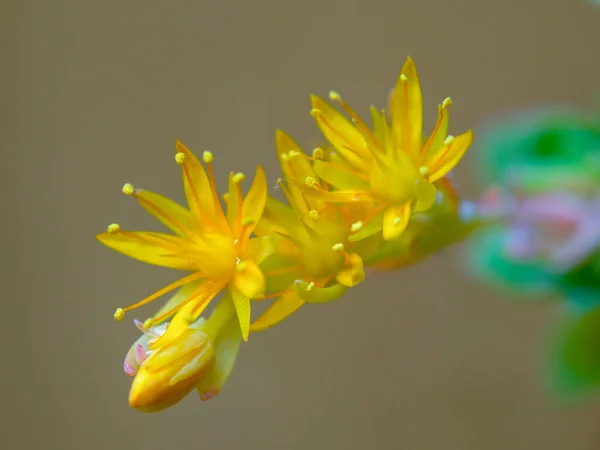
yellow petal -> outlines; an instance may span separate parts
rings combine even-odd
[[[264,296],[265,288],[265,279],[262,272],[255,262],[250,260],[243,260],[237,265],[236,272],[234,279],[234,285],[242,294],[250,298],[261,298]]]
[[[383,227],[383,210],[374,216],[355,233],[349,236],[349,241],[356,242],[365,239],[381,231]]]
[[[254,321],[250,327],[250,331],[254,332],[266,329],[284,320],[306,303],[298,297],[297,293],[294,291],[283,295],[273,302],[273,303],[258,319]]]
[[[362,259],[357,253],[351,253],[350,256],[349,261],[344,269],[337,274],[336,278],[339,283],[343,285],[348,287],[352,287],[363,281],[365,277],[365,273],[363,265]]]
[[[176,339],[189,328],[191,324],[195,322],[215,296],[224,288],[223,284],[206,282],[197,287],[186,299],[182,301],[179,308],[169,323],[165,332],[160,338],[150,344],[149,348],[153,350],[167,345],[171,342]]]
[[[114,234],[110,233],[102,233],[96,236],[100,242],[110,248],[133,258],[150,264],[182,270],[191,271],[198,270],[193,261],[175,255],[181,249],[189,245],[189,242],[178,236],[174,236],[161,233],[145,232],[118,232]]]
[[[273,238],[270,236],[266,236],[262,237],[258,237],[250,239],[247,244],[245,253],[243,258],[253,261],[257,264],[260,264],[267,258],[275,251],[273,243]]]
[[[358,176],[361,173],[356,173],[349,168],[342,166],[337,166],[325,161],[317,161],[314,162],[313,168],[316,174],[323,180],[339,189],[350,190],[367,191],[370,187],[368,182],[364,179]]]
[[[223,225],[222,211],[220,203],[215,193],[213,193],[209,179],[203,166],[194,154],[181,142],[177,140],[176,147],[177,152],[185,155],[185,164],[182,165],[184,187],[187,202],[190,210],[198,222],[202,223],[211,218],[215,220],[217,224]]]
[[[248,235],[253,231],[262,216],[265,206],[267,198],[267,189],[266,176],[262,166],[258,166],[254,181],[243,201],[242,210],[242,221],[251,221],[251,223],[247,229]]]
[[[323,134],[345,160],[354,167],[364,170],[367,166],[364,159],[370,157],[365,140],[360,132],[340,113],[321,98],[313,94],[311,97],[312,106],[316,112],[315,117],[317,123]]]
[[[386,241],[392,241],[399,237],[406,228],[408,224],[411,212],[411,206],[410,202],[406,202],[404,205],[391,207],[385,210],[383,220],[383,236]]]
[[[298,279],[294,284],[295,291],[302,300],[311,303],[326,303],[340,298],[346,291],[347,287],[341,284],[336,284],[323,288],[317,288],[306,282]]]
[[[298,145],[288,134],[278,128],[276,131],[276,146],[283,175],[287,183],[287,187],[284,192],[288,198],[288,201],[293,208],[301,213],[306,213],[310,210],[302,194],[302,188],[300,184],[307,176],[315,176],[301,149]],[[299,154],[292,157],[292,161],[290,161],[290,150]]]
[[[454,138],[446,144],[427,161],[427,165],[430,171],[429,180],[432,183],[439,179],[445,175],[456,166],[472,143],[474,138],[473,131],[470,130]]]
[[[267,197],[265,209],[261,220],[255,229],[255,234],[262,236],[268,236],[277,233],[293,233],[297,234],[302,229],[298,220],[298,212],[294,211],[290,206],[282,202],[271,197]]]
[[[164,225],[177,234],[182,236],[185,234],[182,229],[189,229],[193,222],[192,217],[189,211],[177,203],[159,194],[149,191],[136,189],[136,197],[141,205],[145,209]]]
[[[431,154],[433,154],[439,150],[443,144],[446,138],[449,122],[449,111],[447,106],[450,106],[443,103],[438,106],[438,116],[434,130],[428,139],[421,153],[420,164],[427,160]]]
[[[414,157],[418,154],[421,149],[422,131],[422,99],[420,85],[415,65],[410,56],[406,61],[402,69],[393,94],[391,100],[390,109],[392,121],[392,126],[393,138],[396,148]]]
[[[251,312],[250,309],[250,298],[246,296],[240,292],[235,289],[231,291],[231,296],[237,315],[240,327],[243,340],[247,342],[249,332]]]
[[[234,366],[242,338],[239,323],[234,311],[232,311],[230,318],[223,324],[219,328],[216,335],[213,339],[213,343],[215,355],[215,364],[211,372],[197,385],[197,390],[202,400],[207,400],[218,394],[228,379]],[[234,309],[232,302],[229,298],[224,297],[217,308],[221,308],[226,307]],[[207,320],[207,324],[211,324],[212,316]],[[216,309],[214,314],[220,313]]]
[[[167,301],[159,310],[156,314],[154,314],[153,318],[159,317],[172,310],[179,305],[188,298],[199,287],[203,280],[189,283],[182,287],[173,295]]]
[[[236,179],[236,174],[230,172],[228,184],[228,194],[226,204],[226,215],[227,221],[234,235],[239,235],[241,224],[241,209],[243,201],[241,187],[239,183]]]
[[[426,211],[432,207],[436,200],[437,191],[434,185],[424,180],[417,180],[415,187],[415,192],[417,200],[414,210],[417,212]]]

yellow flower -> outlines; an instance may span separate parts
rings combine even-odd
[[[184,185],[188,209],[158,194],[138,189],[126,183],[123,192],[137,199],[144,208],[175,233],[174,235],[154,232],[137,232],[125,231],[115,224],[108,227],[108,231],[97,236],[100,242],[113,249],[144,262],[186,271],[191,273],[135,304],[115,312],[115,319],[121,320],[125,312],[146,304],[177,288],[190,285],[194,287],[186,297],[176,302],[169,302],[169,308],[145,322],[146,328],[150,328],[173,317],[164,335],[153,344],[154,348],[163,347],[186,331],[189,325],[199,317],[209,303],[221,290],[228,288],[238,316],[243,338],[247,341],[250,319],[250,299],[260,299],[264,295],[265,283],[264,277],[258,266],[271,250],[268,238],[250,238],[262,215],[267,197],[265,173],[259,165],[254,182],[244,199],[240,183],[246,178],[240,173],[230,173],[226,212],[222,208],[215,186],[212,168],[212,154],[205,151],[203,158],[207,168],[181,143],[177,142],[176,162],[182,167]]]
[[[273,236],[274,252],[261,266],[266,276],[267,298],[278,298],[251,326],[251,331],[258,331],[274,325],[290,315],[306,302],[321,303],[339,298],[347,288],[357,284],[365,278],[362,256],[374,253],[377,249],[378,237],[358,243],[347,241],[352,229],[360,226],[356,218],[364,216],[370,205],[363,203],[330,204],[318,198],[304,195],[304,180],[312,180],[316,184],[323,184],[310,162],[314,159],[323,160],[328,158],[329,151],[315,148],[312,158],[308,157],[293,139],[281,130],[276,131],[276,146],[284,178],[279,183],[288,201],[289,206],[269,196],[263,217],[256,230],[257,235]]]
[[[208,320],[201,317],[183,332],[166,344],[152,347],[164,333],[167,327],[166,322],[148,329],[136,320],[136,324],[143,334],[132,346],[125,359],[124,368],[127,375],[134,377],[129,396],[129,403],[131,407],[144,412],[156,412],[169,407],[178,402],[195,388],[203,401],[215,396],[227,380],[234,364],[241,340],[240,329],[232,302],[226,296],[220,302]],[[175,294],[181,297],[182,293]]]
[[[446,175],[461,159],[472,142],[474,134],[470,131],[456,137],[447,135],[449,119],[448,108],[452,103],[449,97],[439,105],[437,122],[431,135],[426,139],[422,134],[422,102],[421,91],[416,69],[412,59],[408,58],[401,72],[389,102],[390,124],[384,111],[380,112],[372,106],[373,131],[369,128],[341,98],[336,92],[330,92],[330,99],[338,103],[352,118],[352,122],[318,96],[312,96],[312,115],[323,133],[336,151],[330,162],[316,161],[312,169],[322,180],[334,186],[336,190],[324,189],[311,179],[306,180],[306,193],[316,198],[330,202],[366,202],[377,205],[368,218],[362,221],[363,227],[351,236],[350,240],[360,240],[383,229],[383,237],[387,240],[394,240],[403,232],[413,211],[425,211],[435,203],[436,191],[434,183]]]

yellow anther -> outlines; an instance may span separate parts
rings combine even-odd
[[[111,234],[115,234],[116,233],[120,230],[120,226],[118,224],[114,223],[112,224],[110,224],[107,228],[107,232]]]
[[[320,148],[315,148],[314,150],[313,148],[312,157],[316,160],[318,160],[323,159],[324,155],[324,151]]]
[[[341,101],[341,97],[340,94],[333,90],[329,92],[329,96],[330,100],[335,101]]]
[[[203,159],[206,164],[211,163],[213,160],[213,154],[209,151],[204,151],[203,154]]]
[[[236,270],[242,272],[240,271],[245,271],[248,267],[248,263],[245,261],[240,261],[236,266]]]
[[[332,246],[332,250],[336,252],[343,252],[345,247],[344,246],[342,243],[338,243]]]
[[[453,142],[454,138],[454,136],[450,135],[448,135],[444,141],[444,144],[447,145]]]
[[[393,220],[393,224],[394,226],[398,226],[400,225],[402,220],[401,221],[401,217],[397,217]]]
[[[309,187],[314,187],[316,183],[316,179],[312,177],[309,176],[305,178],[305,184]]]
[[[298,156],[301,154],[299,151],[295,150],[290,150],[288,153],[288,155],[290,159]]]
[[[309,217],[314,220],[316,220],[318,217],[319,216],[318,211],[313,209],[309,211]]]
[[[420,174],[425,177],[429,175],[430,172],[428,167],[426,166],[421,166],[419,169]]]
[[[229,194],[228,193],[224,193],[223,195],[222,193],[222,197],[225,202],[227,202],[229,197]]]
[[[310,282],[307,287],[306,290],[308,292],[312,291],[315,286],[315,283],[314,282]]]
[[[351,225],[351,231],[354,233],[360,230],[363,226],[364,225],[363,222],[359,221],[357,221]]]
[[[186,158],[186,154],[182,152],[178,152],[175,156],[176,163],[180,165],[184,162]]]
[[[122,308],[118,308],[115,312],[114,315],[114,319],[117,321],[121,321],[123,318],[125,314],[125,312]]]
[[[146,329],[150,329],[152,326],[153,322],[152,318],[148,318],[144,323],[143,326]]]
[[[442,107],[445,108],[446,108],[452,105],[453,102],[452,101],[450,97],[447,97],[442,103]]]
[[[322,111],[316,108],[313,108],[310,112],[311,116],[314,118],[318,117],[322,115]]]
[[[135,190],[134,186],[128,183],[125,183],[122,188],[122,192],[127,195],[132,195],[135,191]]]
[[[404,74],[401,74],[400,76],[400,80],[403,82],[407,82],[408,81],[408,77]]]
[[[245,178],[245,176],[243,173],[239,172],[233,176],[233,182],[237,184],[241,183]]]
[[[256,223],[255,219],[251,217],[245,217],[247,218],[243,218],[241,222],[242,226],[247,226]]]

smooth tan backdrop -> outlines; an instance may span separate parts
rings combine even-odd
[[[337,303],[308,308],[274,330],[256,335],[243,347],[231,380],[219,397],[202,404],[195,395],[164,413],[148,416],[127,408],[128,379],[122,372],[122,357],[137,334],[131,322],[114,323],[113,310],[137,300],[172,280],[178,274],[139,263],[103,248],[93,237],[113,221],[131,229],[160,228],[134,201],[119,193],[124,181],[183,200],[179,169],[173,161],[175,139],[180,138],[195,151],[213,150],[221,187],[229,170],[252,172],[257,162],[264,164],[273,185],[278,174],[273,144],[275,128],[282,127],[310,149],[320,137],[309,115],[308,95],[336,89],[363,114],[371,102],[382,106],[407,54],[416,60],[424,89],[427,125],[432,125],[437,103],[450,94],[454,101],[451,130],[478,129],[488,118],[546,104],[571,104],[587,107],[600,79],[600,12],[582,0],[443,0],[163,1],[2,1],[2,201],[2,347],[0,421],[2,449],[89,449],[405,449],[409,450],[596,449],[600,446],[600,403],[560,406],[545,391],[540,377],[546,337],[555,319],[553,304],[514,303],[463,275],[459,246],[416,267],[365,282]],[[456,174],[468,195],[475,195],[481,185],[473,163],[476,144]]]

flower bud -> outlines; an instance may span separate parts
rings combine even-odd
[[[215,359],[215,354],[212,341],[206,333],[198,329],[190,328],[176,338],[170,341],[165,345],[153,351],[141,364],[134,379],[130,390],[129,403],[131,407],[144,412],[154,412],[162,410],[180,401],[210,373],[214,365]]]

